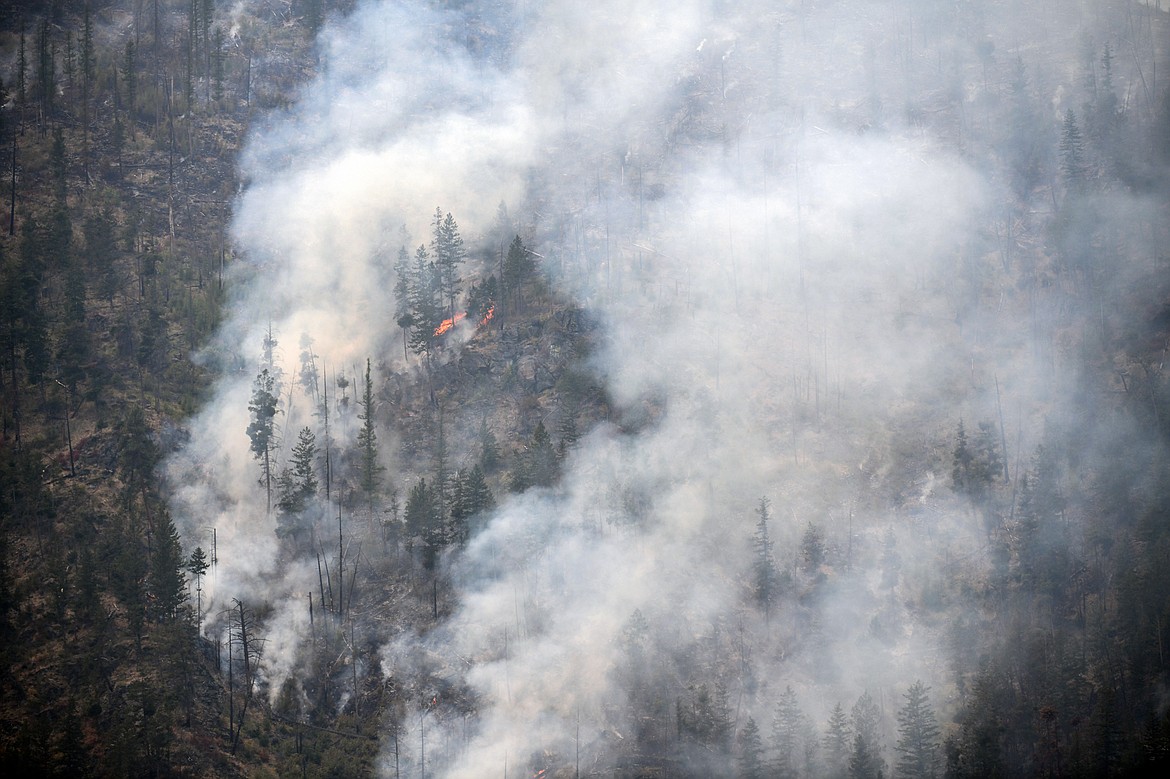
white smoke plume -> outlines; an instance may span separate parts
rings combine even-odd
[[[923,467],[930,457],[898,450],[911,440],[945,469],[955,407],[989,419],[1001,390],[1025,452],[1039,434],[1032,421],[1054,386],[1054,370],[1036,374],[1025,356],[992,366],[989,354],[1025,354],[1020,333],[972,313],[987,263],[999,261],[989,233],[1002,183],[965,161],[965,134],[980,121],[962,93],[981,71],[966,25],[979,25],[1006,50],[1042,20],[987,15],[962,21],[915,3],[606,2],[482,3],[446,11],[418,2],[370,2],[326,26],[319,42],[322,69],[289,109],[268,117],[248,143],[232,235],[239,254],[230,316],[207,355],[227,367],[210,403],[191,423],[191,442],[171,463],[175,511],[190,538],[216,527],[221,565],[206,587],[215,611],[239,596],[270,602],[268,672],[277,683],[294,665],[317,568],[282,565],[246,435],[249,397],[266,332],[277,333],[285,394],[295,382],[293,345],[302,333],[351,380],[368,355],[388,370],[409,370],[390,343],[396,332],[390,263],[404,225],[417,246],[437,205],[454,214],[469,237],[487,233],[503,200],[545,257],[544,272],[604,324],[604,345],[590,363],[628,423],[599,425],[572,452],[557,488],[510,497],[450,566],[460,605],[449,621],[422,637],[401,638],[381,650],[386,673],[406,674],[422,653],[461,670],[480,703],[474,730],[430,763],[434,775],[480,778],[543,751],[596,757],[639,726],[624,714],[633,644],[669,658],[736,647],[741,671],[731,682],[737,718],[767,722],[779,691],[792,684],[818,726],[837,700],[848,706],[867,689],[896,709],[899,692],[919,678],[947,687],[942,629],[878,595],[883,537],[897,539],[904,577],[937,578],[943,560],[980,553],[982,526],[945,494],[950,474]],[[756,506],[763,495],[771,499],[777,560],[794,569],[801,535],[810,522],[824,529],[839,583],[825,594],[815,632],[791,611],[764,620],[746,604]],[[313,417],[308,401],[295,400],[280,421],[288,442]],[[455,730],[420,705],[403,727]],[[881,613],[898,623],[883,637],[872,626]],[[638,613],[650,638],[630,638]]]

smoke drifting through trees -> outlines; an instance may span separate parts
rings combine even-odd
[[[478,700],[475,726],[440,760],[427,750],[431,774],[472,778],[537,752],[602,760],[627,733],[647,750],[675,751],[698,773],[718,769],[735,750],[745,771],[759,762],[760,724],[776,719],[784,744],[801,744],[803,768],[850,768],[858,774],[936,760],[928,713],[956,683],[948,627],[930,602],[941,581],[1040,555],[1034,488],[1001,489],[1060,417],[1094,345],[1068,342],[1072,310],[1100,305],[1146,267],[1105,268],[1082,246],[1111,241],[1126,258],[1156,258],[1155,202],[1089,186],[1109,147],[1089,161],[1078,119],[1086,93],[1050,72],[1080,46],[1077,30],[1111,37],[1109,2],[1087,4],[1083,27],[1050,36],[1052,7],[1003,18],[998,7],[903,3],[795,5],[619,2],[437,10],[413,4],[367,4],[322,29],[320,75],[288,111],[274,115],[250,142],[233,236],[248,260],[235,279],[240,297],[206,359],[255,366],[267,334],[310,335],[330,374],[373,357],[374,374],[421,372],[397,339],[431,360],[452,359],[459,342],[434,355],[432,329],[404,314],[404,304],[433,262],[432,316],[453,315],[476,260],[481,239],[488,244],[501,199],[522,219],[498,280],[518,311],[532,250],[550,281],[604,321],[605,345],[591,360],[616,407],[615,422],[587,432],[565,456],[557,483],[546,473],[499,506],[458,556],[427,558],[454,583],[453,610],[422,636],[401,636],[377,649],[385,672],[407,678],[434,664],[457,669]],[[234,598],[273,604],[264,660],[275,689],[309,642],[302,593],[327,587],[305,557],[280,562],[276,525],[256,484],[255,456],[271,481],[272,389],[251,370],[226,375],[172,467],[176,519],[220,530],[220,574],[203,591],[221,609]],[[358,424],[343,409],[322,441],[360,450],[363,498],[375,507],[382,475],[412,471],[379,430],[368,362]],[[1045,115],[1028,118],[1061,142],[1035,156],[997,125],[1014,61],[1022,64]],[[462,727],[423,703],[395,724],[392,756],[442,730]],[[411,483],[406,523],[451,488],[443,476]],[[1039,236],[1037,209],[1059,210],[1056,254],[1018,249]],[[315,424],[315,400],[290,394],[280,426],[287,432]],[[402,229],[436,239],[393,263]],[[1115,62],[1090,98],[1122,88]],[[1060,290],[1043,291],[1062,263],[1077,265]],[[1157,110],[1126,75],[1136,114]],[[909,688],[913,706],[904,724],[893,716]],[[479,421],[438,419],[438,435]],[[358,564],[339,539],[336,566]]]

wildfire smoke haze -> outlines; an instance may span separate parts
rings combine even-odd
[[[816,728],[866,693],[882,703],[882,753],[891,761],[903,691],[919,679],[931,686],[940,721],[955,715],[956,679],[948,653],[958,612],[932,609],[932,592],[993,563],[989,512],[951,488],[953,428],[958,420],[995,420],[1004,462],[1025,461],[1064,412],[1084,363],[1065,314],[1081,301],[1033,286],[1053,257],[1021,248],[1042,233],[1035,212],[1063,195],[1041,181],[1018,197],[995,160],[1011,151],[989,118],[1008,92],[983,91],[1031,41],[1045,41],[1033,88],[1064,115],[1062,82],[1044,64],[1076,58],[1078,35],[1046,35],[1045,15],[980,4],[976,19],[921,3],[542,2],[538,3],[365,3],[323,28],[320,72],[291,107],[267,117],[250,138],[232,235],[239,253],[231,312],[205,359],[249,368],[223,374],[212,400],[190,423],[190,441],[169,463],[173,513],[190,538],[214,525],[221,562],[202,592],[210,615],[239,599],[268,605],[265,673],[272,696],[304,670],[315,638],[303,594],[323,590],[318,558],[283,551],[247,435],[258,370],[275,375],[287,450],[301,427],[321,428],[317,389],[301,393],[290,343],[304,332],[331,366],[324,382],[335,404],[346,365],[357,401],[367,356],[382,374],[422,383],[424,367],[403,357],[388,256],[403,234],[425,236],[435,203],[455,214],[470,246],[494,246],[502,200],[527,244],[541,248],[546,283],[602,323],[588,366],[615,410],[564,453],[557,482],[502,496],[463,547],[437,560],[449,609],[421,627],[383,614],[350,614],[373,649],[355,666],[355,678],[376,659],[386,677],[421,694],[383,730],[382,775],[406,766],[441,777],[485,777],[520,761],[550,775],[567,764],[610,770],[620,759],[660,760],[684,776],[722,770],[700,739],[675,749],[692,713],[718,699],[737,735],[750,719],[767,729],[787,687]],[[381,419],[381,461],[390,483],[422,472]],[[352,406],[332,419],[327,447],[357,450],[364,425]],[[1108,211],[1154,226],[1160,203],[1114,192]],[[337,495],[307,508],[315,532],[342,521]],[[1151,227],[1126,238],[1132,256],[1154,257],[1162,229]],[[473,410],[455,410],[440,429],[475,430]],[[430,694],[420,679],[458,689],[467,706]],[[358,553],[328,562],[365,576]],[[1116,269],[1115,286],[1140,277],[1137,267]],[[440,337],[469,314],[461,313],[432,330]],[[467,265],[491,273],[488,250]],[[1084,4],[1101,15],[1114,4]]]

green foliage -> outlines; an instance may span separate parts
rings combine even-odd
[[[115,221],[109,210],[105,208],[91,212],[85,219],[83,230],[88,268],[91,278],[96,279],[97,294],[112,305],[114,297],[122,285],[120,273],[115,263],[117,255]]]
[[[197,546],[193,551],[185,567],[197,580],[205,574],[209,567],[209,562],[205,552],[201,546]]]
[[[443,515],[442,502],[433,486],[427,483],[425,478],[421,478],[410,490],[404,510],[404,523],[409,547],[420,546],[423,552],[424,566],[429,570],[433,567],[439,553],[445,542],[443,535]]]
[[[470,522],[483,513],[491,510],[495,504],[494,498],[481,468],[477,465],[469,470],[462,469],[455,474],[450,513],[453,540],[456,544],[465,542],[471,533]]]
[[[754,596],[767,615],[778,595],[777,588],[777,573],[773,550],[773,542],[769,536],[770,502],[766,497],[761,497],[756,513],[758,517],[752,542],[755,552],[753,562],[753,582]]]
[[[464,243],[453,215],[449,212],[444,215],[440,208],[436,208],[433,223],[433,234],[431,248],[439,277],[438,283],[440,297],[447,300],[446,312],[447,318],[455,315],[455,300],[462,287],[462,279],[458,269],[466,261],[466,252]]]
[[[271,460],[271,452],[275,442],[275,419],[278,401],[274,393],[275,380],[268,368],[263,368],[254,382],[252,398],[249,407],[252,417],[246,431],[250,440],[250,448],[255,459],[261,462],[261,484],[265,486],[269,505],[271,507],[272,481],[273,474]]]
[[[1082,191],[1087,185],[1089,176],[1083,137],[1074,112],[1070,107],[1066,113],[1061,134],[1059,147],[1061,158],[1061,169],[1064,175],[1066,184],[1071,191]]]
[[[928,699],[930,688],[917,680],[904,694],[905,702],[898,712],[899,734],[896,750],[899,754],[895,768],[897,776],[918,779],[937,776],[939,765],[939,728]]]
[[[493,273],[479,283],[472,283],[469,290],[467,306],[467,315],[473,322],[481,323],[488,317],[489,313],[493,315],[496,301],[499,297],[499,289],[496,277]]]
[[[171,622],[181,617],[181,608],[187,597],[186,582],[183,572],[186,567],[187,560],[183,557],[178,533],[170,517],[164,512],[158,520],[151,558],[149,585],[155,619],[160,622]]]
[[[882,749],[882,741],[880,733],[881,719],[881,711],[867,690],[858,699],[851,710],[850,719],[853,742],[849,758],[849,776],[853,779],[876,779],[883,774],[884,761],[881,755]]]
[[[801,540],[800,550],[801,566],[806,574],[814,574],[820,569],[825,557],[825,543],[823,534],[819,527],[810,521],[807,524]]]
[[[435,343],[435,330],[441,323],[444,318],[441,294],[441,279],[439,271],[424,245],[420,245],[416,251],[414,259],[414,267],[409,280],[409,293],[410,307],[409,346],[417,354],[430,355]],[[400,315],[400,322],[405,321]]]
[[[502,296],[512,301],[512,305],[515,310],[523,310],[523,292],[535,272],[535,265],[531,253],[524,245],[519,235],[516,235],[509,248],[504,261],[502,276],[500,282]]]
[[[550,437],[542,421],[538,421],[530,444],[519,454],[517,464],[512,476],[511,489],[518,492],[533,487],[549,486],[553,484],[559,474],[559,462]]]
[[[368,358],[364,380],[364,389],[359,404],[362,410],[359,417],[363,424],[358,433],[357,442],[360,458],[360,471],[359,484],[371,508],[379,491],[385,467],[379,464],[375,423],[376,408],[371,373],[371,362]]]
[[[684,740],[721,753],[726,751],[730,745],[731,729],[732,728],[726,692],[721,686],[712,691],[706,683],[691,688],[690,700],[679,702],[676,713],[680,737]]]
[[[494,434],[488,426],[486,419],[482,419],[479,434],[480,460],[480,466],[483,472],[487,474],[494,473],[499,466],[501,458],[499,447]]]
[[[806,729],[806,718],[801,710],[795,692],[787,685],[776,706],[772,722],[772,737],[776,755],[774,768],[777,779],[792,779],[799,775],[800,758],[800,742]]]
[[[742,779],[762,779],[766,774],[766,770],[763,755],[764,751],[759,729],[753,718],[749,717],[738,737],[738,776]]]
[[[978,506],[986,507],[992,496],[992,489],[1003,473],[1003,461],[1000,453],[998,437],[994,425],[985,421],[979,423],[977,439],[973,442],[969,441],[961,418],[956,433],[956,442],[952,459],[952,481],[955,491],[965,496]]]
[[[126,486],[127,500],[144,492],[152,481],[155,469],[161,458],[161,454],[154,440],[141,407],[134,405],[127,408],[123,417],[117,427],[118,465],[122,475],[122,479]]]

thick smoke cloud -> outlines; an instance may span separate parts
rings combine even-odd
[[[475,731],[441,768],[449,777],[474,777],[540,750],[596,755],[637,726],[623,715],[634,613],[648,625],[647,645],[664,658],[739,647],[744,671],[733,682],[740,712],[766,724],[779,691],[791,683],[818,725],[838,699],[847,707],[865,689],[894,696],[919,677],[946,688],[941,629],[878,599],[882,538],[894,534],[907,577],[938,577],[937,560],[980,550],[980,523],[944,494],[949,475],[916,469],[898,449],[908,436],[929,451],[947,440],[955,420],[941,401],[989,419],[1001,388],[1013,426],[1023,429],[1061,368],[1035,372],[1027,358],[993,366],[984,362],[994,344],[1025,337],[972,311],[995,247],[989,231],[1004,184],[967,163],[962,150],[980,119],[961,116],[964,88],[980,71],[978,40],[995,40],[1011,51],[1013,31],[1043,23],[1029,14],[1013,21],[912,3],[740,3],[614,2],[481,4],[446,12],[417,3],[368,3],[326,27],[320,41],[321,71],[288,110],[269,117],[248,143],[233,234],[240,257],[230,318],[206,356],[229,368],[208,407],[191,423],[192,441],[171,464],[175,511],[191,536],[216,526],[222,562],[208,589],[215,611],[235,596],[270,601],[268,672],[276,683],[293,668],[306,626],[299,594],[313,589],[317,569],[281,565],[246,435],[249,396],[266,331],[279,334],[284,393],[294,398],[295,341],[303,332],[350,377],[367,356],[398,370],[390,263],[404,230],[422,244],[436,205],[457,215],[467,236],[485,234],[504,200],[544,253],[548,277],[604,322],[604,344],[591,362],[627,423],[601,425],[581,441],[556,488],[511,497],[450,566],[460,605],[449,621],[426,636],[402,638],[381,649],[386,673],[407,675],[421,659],[460,668],[481,702]],[[763,622],[746,607],[756,504],[766,494],[771,500],[778,559],[793,568],[802,531],[812,522],[825,530],[835,567],[852,572],[824,595],[815,637],[793,612]],[[307,401],[294,400],[280,424],[290,432],[313,420]],[[899,626],[876,638],[872,618],[880,611]],[[406,727],[445,728],[413,711]]]

